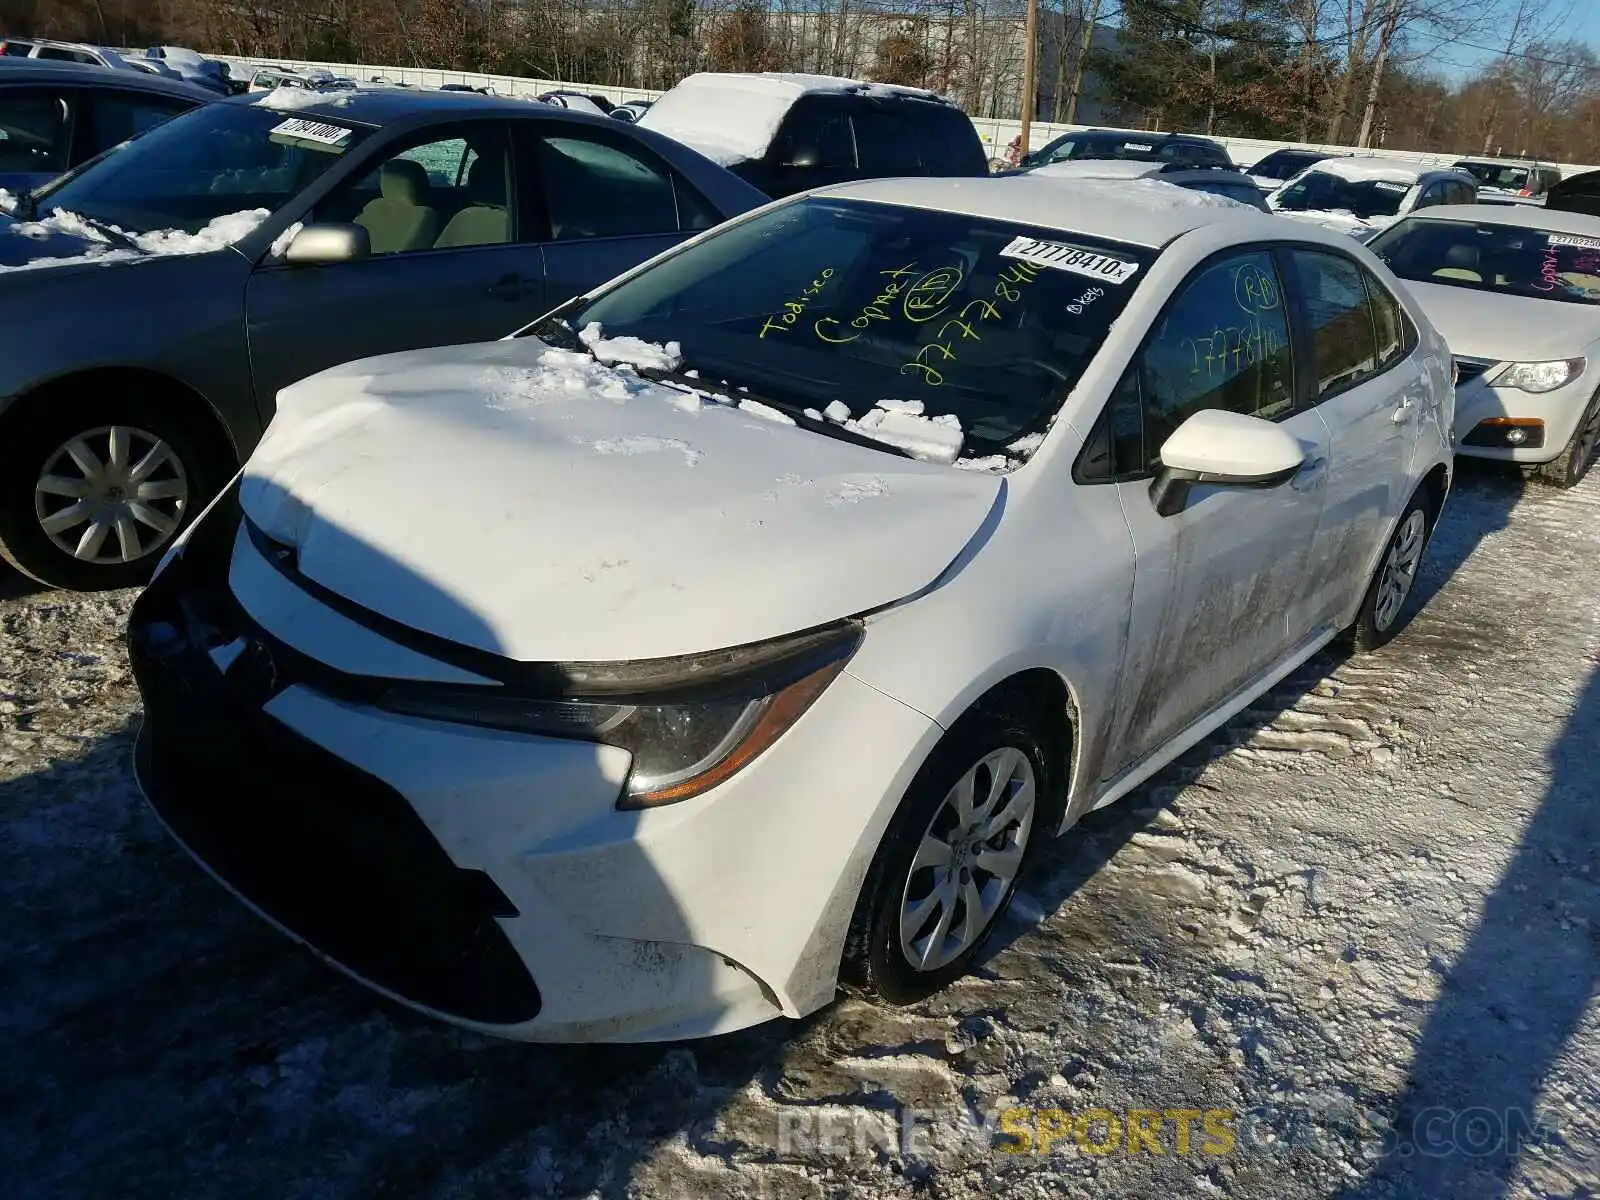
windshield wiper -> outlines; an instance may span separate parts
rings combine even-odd
[[[694,391],[716,393],[736,402],[741,399],[748,399],[781,412],[803,427],[848,442],[914,459],[915,455],[902,447],[850,429],[825,417],[815,418],[806,413],[805,406],[751,392],[747,387],[741,390],[725,381],[719,386],[711,386],[703,376],[690,375],[684,370],[665,372],[635,367],[643,376]]]

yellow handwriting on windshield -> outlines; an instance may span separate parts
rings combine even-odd
[[[797,325],[801,316],[816,297],[821,294],[834,274],[833,268],[824,268],[814,280],[804,289],[799,297],[785,302],[780,311],[766,318],[757,338],[763,338],[770,332],[787,332]]]
[[[945,375],[927,360],[929,353],[937,353],[936,362],[954,362],[957,358],[955,346],[966,340],[983,340],[978,330],[984,322],[1004,320],[1007,311],[1002,305],[1014,304],[1022,298],[1023,288],[1037,278],[1040,267],[1034,264],[1018,261],[1013,263],[998,277],[993,290],[994,300],[981,298],[968,301],[956,316],[943,323],[937,331],[935,340],[919,348],[911,360],[901,365],[900,374],[916,374],[928,386],[942,386]],[[943,312],[951,293],[946,293],[940,300],[939,312]]]
[[[907,286],[906,278],[916,273],[917,265],[914,261],[903,267],[878,272],[887,280],[876,297],[847,323],[852,332],[844,333],[844,322],[837,318],[821,318],[813,326],[818,339],[835,344],[843,344],[855,340],[875,322],[887,321],[891,318],[896,301]],[[826,333],[823,327],[830,327]]]
[[[946,312],[951,297],[960,287],[964,278],[961,268],[956,265],[936,268],[924,274],[908,287],[902,302],[902,312],[907,320],[914,323],[927,323]]]

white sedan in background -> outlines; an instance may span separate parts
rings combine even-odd
[[[1171,188],[1022,178],[869,181],[811,192],[723,224],[502,341],[357,361],[290,386],[241,479],[175,548],[132,612],[129,645],[146,708],[136,769],[150,803],[189,850],[257,912],[391,997],[477,1029],[534,1040],[652,1040],[704,1035],[819,1009],[845,979],[893,1003],[917,1000],[960,976],[979,953],[1037,843],[1130,791],[1342,632],[1368,650],[1395,635],[1449,481],[1450,374],[1447,346],[1381,263],[1349,239]]]
[[[1600,217],[1535,208],[1476,205],[1433,209],[1398,223],[1371,242],[1371,248],[1400,276],[1452,348],[1458,371],[1456,423],[1459,454],[1519,463],[1558,486],[1573,487],[1588,472],[1600,432]]]
[[[1424,167],[1391,158],[1367,155],[1328,158],[1313,165],[1291,178],[1266,198],[1269,209],[1284,216],[1318,225],[1365,240],[1395,220],[1416,210],[1444,204],[1472,204],[1476,198],[1476,181],[1465,173]]]

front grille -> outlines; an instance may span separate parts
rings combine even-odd
[[[1461,386],[1483,375],[1493,364],[1493,360],[1486,360],[1456,356],[1454,360],[1457,372],[1457,387]]]
[[[456,867],[403,796],[383,782],[338,758],[260,711],[261,699],[298,680],[297,657],[251,622],[225,588],[181,587],[177,569],[169,568],[137,602],[129,627],[130,656],[147,712],[137,748],[140,779],[150,803],[196,856],[270,917],[349,969],[384,989],[445,1014],[488,1024],[516,1024],[536,1017],[541,1001],[534,980],[494,918],[517,913],[488,875]],[[223,677],[204,650],[232,636],[244,636],[250,649],[238,655]]]

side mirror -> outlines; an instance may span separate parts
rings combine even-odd
[[[1151,500],[1159,516],[1172,516],[1186,509],[1191,489],[1197,484],[1223,487],[1264,489],[1279,486],[1295,476],[1306,459],[1299,441],[1279,425],[1259,418],[1224,410],[1207,409],[1193,414],[1164,442],[1160,452],[1161,467],[1151,484]]]
[[[308,225],[302,228],[290,243],[284,253],[284,262],[294,266],[323,265],[364,260],[371,255],[370,233],[358,224],[325,223]]]

